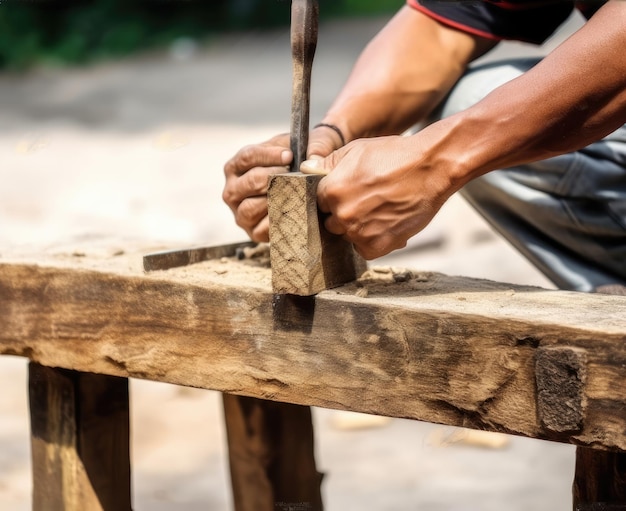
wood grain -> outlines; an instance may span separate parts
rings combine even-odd
[[[322,176],[297,173],[273,175],[269,180],[268,193],[268,204],[270,224],[270,254],[272,270],[272,286],[275,293],[309,296],[354,280],[365,270],[366,264],[355,252],[351,244],[325,230],[318,211],[316,189]]]
[[[269,270],[234,261],[207,262],[188,267],[143,275],[140,255],[100,257],[87,252],[76,258],[65,256],[0,261],[0,353],[25,356],[39,363],[82,371],[155,380],[304,405],[343,409],[530,436],[612,450],[626,450],[626,399],[622,388],[626,377],[626,297],[542,290],[414,271],[397,282],[358,282],[284,305],[272,293]],[[582,376],[573,393],[581,416],[565,421],[576,428],[557,428],[547,417],[553,416],[559,386],[551,385],[552,398],[539,401],[537,386],[538,351],[546,349],[572,350],[585,356],[576,358],[575,371]],[[358,297],[365,285],[367,297]]]
[[[31,413],[33,476],[33,511],[131,511],[129,435],[128,379],[119,377],[82,373],[42,366],[33,362],[29,366],[29,396]]]

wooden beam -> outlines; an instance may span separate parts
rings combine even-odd
[[[143,275],[140,254],[99,257],[86,251],[78,257],[60,255],[0,262],[0,353],[26,356],[42,364],[95,373],[142,378],[303,405],[343,409],[516,434],[614,450],[626,450],[626,397],[622,389],[626,376],[626,297],[544,290],[434,274],[405,271],[392,272],[388,280],[364,280],[310,297],[274,296],[269,269],[245,261],[221,260]],[[571,398],[574,412],[559,420],[561,402]],[[560,402],[559,377],[566,381]]]
[[[270,254],[272,269],[272,286],[275,293],[309,296],[354,280],[367,268],[365,262],[354,250],[351,244],[325,230],[318,211],[316,190],[322,175],[308,175],[297,172],[270,176],[268,188],[268,204],[270,224]]]
[[[118,377],[83,373],[53,368],[31,363],[29,367],[29,391],[31,422],[31,442],[33,474],[33,511],[131,511],[129,434],[128,379]]]
[[[321,483],[323,475],[317,472],[314,454],[314,441],[311,411],[310,407],[223,394],[234,505],[236,511],[286,511],[294,509],[306,511],[322,511]]]

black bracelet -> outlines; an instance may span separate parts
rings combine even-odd
[[[341,131],[337,126],[331,124],[325,123],[319,123],[313,127],[315,128],[313,129],[320,127],[324,127],[329,128],[336,132],[340,138],[341,140],[342,146],[346,146],[346,142],[342,132]]]

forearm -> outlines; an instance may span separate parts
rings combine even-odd
[[[346,84],[325,116],[324,121],[339,126],[348,141],[362,137],[398,134],[425,118],[439,103],[464,72],[469,62],[492,47],[496,42],[479,38],[445,26],[408,7],[404,7],[370,43],[359,58]]]
[[[626,123],[626,2],[616,0],[607,4],[580,30],[526,74],[498,88],[475,106],[439,123],[431,135],[440,149],[446,152],[448,158],[456,162],[454,179],[460,185],[488,171],[546,158],[581,148],[599,139]]]

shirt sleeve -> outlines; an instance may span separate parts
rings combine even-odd
[[[545,2],[529,0],[491,0],[481,1],[407,0],[408,5],[439,21],[444,24],[475,35],[498,40],[515,40],[539,44],[543,43],[567,18],[573,10],[573,1]]]

